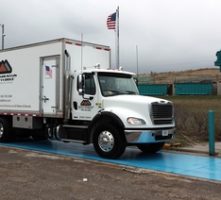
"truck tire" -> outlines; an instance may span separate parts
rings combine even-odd
[[[143,144],[140,144],[136,146],[144,153],[151,154],[155,153],[159,151],[163,148],[164,144],[164,142],[162,142],[160,143]]]
[[[126,141],[124,136],[120,130],[120,129],[112,125],[110,122],[106,121],[102,121],[97,124],[96,124],[94,128],[93,141],[94,148],[98,155],[102,157],[112,159],[120,157],[124,152],[126,147]]]
[[[0,118],[0,139],[1,143],[3,141],[8,141],[10,138],[10,134],[11,126],[8,120],[4,119],[5,118]]]

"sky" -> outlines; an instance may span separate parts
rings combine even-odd
[[[94,0],[0,0],[1,9],[0,14],[0,24],[5,24],[5,48],[60,38],[66,37],[73,39],[80,40],[82,32],[84,41],[107,45],[111,47],[112,51],[112,59],[113,67],[115,67],[115,34],[113,30],[108,30],[106,24],[107,17],[116,11],[118,5],[119,6],[120,18],[120,64],[125,70],[137,72],[137,57],[138,59],[138,69],[139,73],[143,73],[173,71],[181,71],[179,70],[213,67],[216,59],[215,53],[221,49],[221,0],[135,0]],[[138,50],[138,58],[136,55],[136,45]]]

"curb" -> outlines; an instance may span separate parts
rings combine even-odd
[[[205,155],[210,156],[208,151],[193,149],[178,148],[176,147],[172,147],[168,148],[164,148],[164,150],[168,150],[181,152],[192,153],[197,154],[201,154]],[[221,157],[221,154],[217,152],[216,151],[214,156],[211,157]]]

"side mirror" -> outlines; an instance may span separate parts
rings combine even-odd
[[[135,83],[138,87],[138,78],[137,77],[133,77]]]
[[[92,96],[88,96],[91,94],[85,94],[86,88],[85,90],[86,85],[86,81],[87,77],[86,76],[88,75],[84,74],[80,74],[77,79],[77,88],[79,95],[80,95],[84,98],[82,99],[87,99],[92,100],[93,98]]]
[[[77,82],[77,86],[79,95],[84,95],[85,89],[85,76],[82,74],[81,73],[78,77]]]

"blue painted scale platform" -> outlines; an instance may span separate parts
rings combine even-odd
[[[152,155],[146,155],[142,154],[139,150],[131,148],[127,148],[125,152],[121,158],[116,160],[104,159],[98,156],[95,152],[92,145],[86,146],[80,144],[70,143],[66,143],[55,141],[50,141],[38,142],[30,140],[24,140],[11,143],[1,143],[0,146],[14,147],[24,149],[31,150],[72,157],[99,161],[101,162],[133,167],[138,168],[147,169],[170,173],[182,175],[213,180],[221,182],[221,158],[202,156],[185,154],[181,153],[176,153],[166,152],[162,151],[156,154]]]

